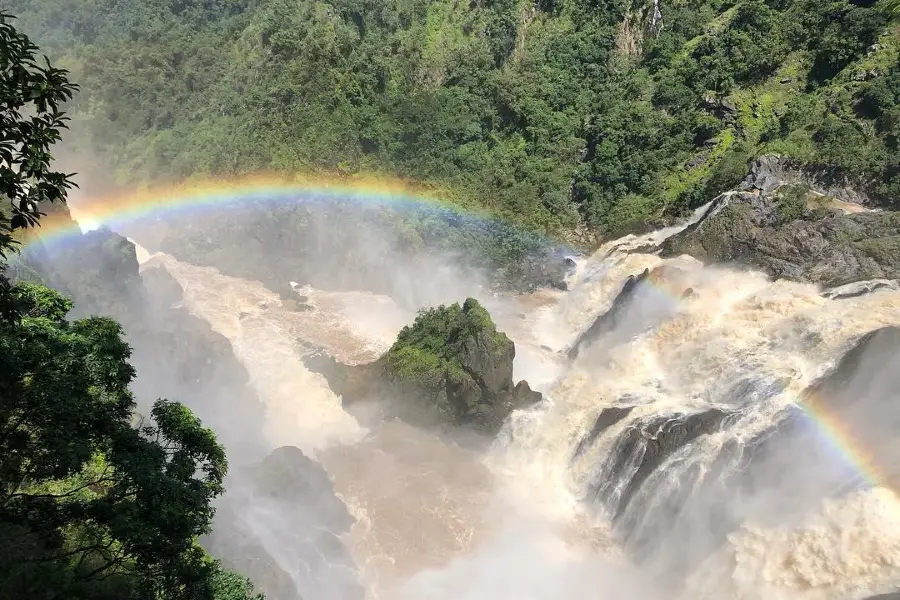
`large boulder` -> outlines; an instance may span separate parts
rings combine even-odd
[[[462,306],[455,304],[422,311],[411,326],[404,327],[390,351],[373,363],[360,366],[346,366],[325,355],[309,357],[306,362],[309,368],[323,374],[348,408],[365,400],[378,400],[385,411],[381,416],[397,417],[419,426],[431,427],[447,425],[469,426],[487,433],[495,433],[513,410],[529,406],[541,400],[541,394],[531,390],[527,382],[514,383],[513,378],[514,343],[503,333],[498,331],[487,311],[475,300],[469,297]]]
[[[770,193],[763,190],[730,192],[719,197],[700,221],[665,241],[661,247],[662,256],[690,255],[707,263],[737,263],[760,269],[774,277],[816,283],[829,287],[870,279],[895,279],[900,277],[900,212],[862,212],[847,214],[831,206],[826,198],[792,188],[778,188]]]

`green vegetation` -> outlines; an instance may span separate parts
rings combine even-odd
[[[777,216],[776,225],[781,226],[796,220],[803,220],[816,221],[828,215],[829,211],[826,205],[826,199],[811,193],[807,185],[786,185],[779,189],[776,199],[776,210]]]
[[[15,243],[12,230],[35,225],[39,218],[38,203],[61,201],[72,184],[65,174],[51,170],[49,149],[60,137],[60,130],[64,128],[67,120],[59,107],[71,98],[77,87],[68,81],[66,71],[53,68],[45,58],[41,65],[36,46],[9,24],[9,16],[0,12],[0,119],[0,192],[9,202],[0,207],[0,257],[5,256],[5,250]]]
[[[71,303],[53,291],[34,283],[22,283],[10,289],[20,317],[0,324],[0,431],[0,540],[5,548],[16,548],[0,562],[0,588],[13,596],[33,598],[153,598],[157,599],[248,598],[251,592],[247,582],[226,572],[197,545],[196,537],[208,531],[213,512],[209,502],[221,492],[227,464],[224,453],[213,436],[184,406],[161,399],[153,406],[150,419],[133,426],[135,404],[128,387],[135,373],[126,360],[131,355],[117,323],[103,317],[66,322]],[[240,581],[242,593],[235,593],[235,581]]]
[[[396,376],[429,384],[440,384],[448,376],[457,381],[469,378],[464,364],[465,344],[470,344],[476,339],[486,346],[488,355],[501,356],[508,352],[511,343],[505,334],[498,332],[487,310],[472,298],[467,298],[462,307],[457,303],[421,310],[411,326],[404,327],[399,334],[396,341],[385,357],[388,367]]]
[[[900,195],[898,32],[890,0],[856,3],[846,0],[662,0],[663,29],[656,36],[638,16],[653,2],[638,0],[499,0],[462,3],[451,0],[223,0],[191,3],[162,0],[9,0],[6,4],[85,88],[72,109],[84,151],[93,152],[105,169],[91,174],[99,185],[122,185],[203,175],[230,175],[265,170],[287,173],[384,174],[417,180],[458,204],[482,208],[539,232],[605,235],[659,216],[680,214],[740,180],[748,158],[764,152],[779,152],[808,162],[832,164],[869,183],[875,201],[892,206]],[[622,51],[626,20],[645,33],[638,54]]]
[[[214,511],[210,502],[222,492],[227,465],[223,449],[185,406],[165,400],[156,401],[148,418],[136,421],[135,403],[128,388],[135,374],[128,361],[131,352],[117,323],[105,317],[66,321],[72,302],[53,291],[33,282],[10,283],[0,268],[0,545],[7,550],[0,562],[0,587],[3,597],[44,599],[231,600],[255,599],[249,581],[223,568],[197,544],[198,536],[208,532]],[[0,15],[0,93],[0,186],[9,203],[0,222],[0,256],[16,251],[14,233],[40,223],[39,202],[63,202],[70,183],[66,175],[52,170],[49,150],[66,124],[58,105],[74,91],[64,72],[36,60],[36,48]]]

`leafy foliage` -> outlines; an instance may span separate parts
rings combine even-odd
[[[0,12],[0,141],[0,193],[9,200],[9,211],[0,208],[0,257],[13,242],[12,230],[36,225],[40,215],[38,207],[40,203],[61,201],[72,184],[68,175],[51,170],[49,148],[60,139],[60,130],[65,128],[67,119],[61,109],[62,104],[71,99],[77,87],[68,81],[66,71],[52,67],[45,58],[42,65],[37,55],[38,48],[12,26],[10,15]]]
[[[135,372],[128,362],[131,352],[116,321],[98,317],[70,322],[66,320],[72,301],[37,283],[11,285],[0,262],[0,545],[9,550],[0,561],[0,589],[3,597],[46,599],[256,599],[248,582],[220,566],[197,543],[198,536],[209,531],[213,499],[221,493],[228,462],[213,433],[180,404],[161,399],[154,404],[149,420],[133,425],[135,406],[129,387]],[[11,25],[9,15],[0,14],[0,185],[11,207],[0,214],[0,256],[16,249],[12,231],[39,224],[41,202],[63,202],[71,184],[67,175],[52,170],[50,148],[58,140],[66,120],[59,107],[75,91],[64,71],[36,62],[37,48]]]
[[[498,332],[487,310],[475,299],[467,298],[462,307],[457,303],[421,310],[412,325],[404,327],[386,356],[388,367],[400,376],[435,382],[439,381],[445,373],[461,376],[464,369],[461,359],[464,343],[475,338],[490,340],[491,344],[497,352],[508,346],[510,342],[504,334]]]
[[[131,353],[116,322],[98,317],[72,322],[63,319],[72,304],[49,289],[27,282],[11,290],[23,316],[0,324],[0,469],[0,536],[5,547],[23,549],[0,562],[0,588],[30,598],[216,598],[216,588],[227,589],[230,598],[248,596],[235,595],[239,581],[219,567],[195,542],[198,536],[208,531],[213,512],[210,502],[221,493],[227,462],[212,432],[201,425],[185,406],[160,399],[154,406],[149,420],[134,428],[132,418],[135,405],[128,387],[135,373],[127,361]]]

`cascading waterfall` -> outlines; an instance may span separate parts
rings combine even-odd
[[[783,597],[840,598],[854,588],[864,594],[900,580],[900,513],[880,507],[883,531],[871,532],[858,556],[841,538],[859,534],[863,507],[890,506],[892,494],[879,486],[821,504],[821,500],[858,485],[858,473],[839,460],[820,435],[804,438],[806,456],[778,456],[781,462],[795,462],[788,475],[755,451],[784,424],[791,423],[801,393],[829,369],[857,338],[881,327],[900,324],[900,294],[890,290],[838,301],[826,299],[815,286],[771,280],[759,274],[704,267],[688,258],[666,260],[622,251],[645,247],[648,241],[630,239],[609,244],[581,266],[570,296],[539,317],[567,331],[570,340],[586,329],[589,321],[609,310],[626,277],[650,268],[663,277],[640,280],[614,326],[583,350],[549,392],[553,404],[498,453],[534,479],[523,488],[549,482],[580,500],[577,507],[599,521],[611,523],[616,540],[646,569],[667,580],[680,580],[721,547],[731,529],[750,528],[724,546],[733,556],[748,552],[770,534],[786,558],[781,575],[771,575],[778,566],[757,559],[755,575],[744,564],[740,582],[730,581],[726,568],[715,572],[719,579],[695,582],[686,598],[716,598],[725,591],[741,598]],[[816,538],[802,529],[782,529],[770,516],[792,510],[805,518],[822,510],[835,533]],[[805,545],[807,571],[829,538],[842,549],[832,551],[819,578],[791,572],[793,563],[801,564]],[[752,468],[756,476],[751,486],[729,483]],[[754,576],[767,581],[766,596],[751,584]],[[809,589],[796,589],[795,579],[806,581]],[[872,420],[897,417],[872,414]]]
[[[337,492],[357,519],[350,543],[372,598],[479,599],[584,597],[633,598],[671,597],[694,598],[861,598],[900,583],[900,515],[892,492],[875,482],[863,482],[797,411],[799,399],[863,334],[900,323],[900,293],[887,286],[862,296],[834,300],[813,285],[772,280],[758,273],[703,266],[691,257],[663,259],[651,253],[663,240],[703,217],[708,205],[681,226],[610,242],[579,264],[568,291],[480,298],[517,345],[516,373],[546,393],[546,402],[513,415],[485,457],[395,423],[377,432],[362,432],[322,380],[301,366],[304,345],[324,348],[349,363],[373,359],[412,316],[385,297],[362,293],[330,294],[309,288],[298,290],[315,308],[311,313],[279,311],[277,297],[258,285],[160,256],[156,257],[185,288],[185,304],[231,341],[269,407],[271,445],[290,443],[310,452],[327,468]],[[616,301],[628,277],[632,277],[627,298]],[[798,438],[789,432],[805,427],[814,431]]]

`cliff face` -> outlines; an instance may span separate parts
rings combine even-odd
[[[269,600],[361,600],[365,594],[357,578],[356,565],[341,539],[355,521],[335,494],[330,480],[321,465],[307,457],[297,447],[280,447],[259,463],[246,468],[236,476],[241,480],[219,505],[212,533],[203,541],[209,551],[252,580]]]
[[[513,410],[529,406],[541,400],[541,394],[531,390],[527,382],[514,383],[512,376],[515,346],[504,333],[498,332],[488,313],[476,300],[468,298],[463,305],[442,306],[421,312],[413,324],[403,329],[391,349],[376,362],[361,366],[345,366],[326,356],[311,357],[307,362],[308,366],[326,376],[332,389],[343,398],[344,405],[352,410],[353,405],[368,400],[380,401],[388,417],[398,417],[413,424],[427,427],[456,426],[471,427],[486,433],[495,433]]]
[[[853,187],[847,179],[827,170],[804,167],[773,157],[763,157],[754,162],[750,175],[739,189],[716,198],[704,217],[699,222],[667,240],[660,249],[663,256],[690,255],[708,263],[738,263],[758,268],[774,277],[817,283],[830,287],[871,279],[895,279],[900,277],[900,213],[888,211],[869,211],[860,205],[868,200],[865,192]]]
[[[8,270],[14,279],[38,281],[68,294],[75,303],[72,319],[101,314],[118,320],[133,351],[131,362],[139,375],[132,386],[141,411],[160,396],[183,402],[213,430],[226,450],[230,468],[225,495],[217,501],[218,511],[211,534],[203,541],[208,550],[230,567],[251,578],[273,600],[316,598],[349,600],[362,597],[355,566],[339,536],[345,533],[353,522],[342,502],[335,496],[325,470],[294,447],[281,448],[266,456],[269,448],[263,437],[263,406],[250,386],[248,373],[235,356],[228,340],[181,306],[182,288],[161,264],[140,269],[132,242],[105,229],[43,244],[33,234],[22,255],[14,259]],[[65,209],[56,207],[51,218],[75,227]],[[272,531],[290,530],[291,535],[273,540]],[[301,572],[311,576],[296,577]]]
[[[234,356],[229,342],[211,329],[206,322],[193,316],[180,306],[181,288],[162,268],[153,268],[141,275],[133,243],[111,231],[102,229],[42,244],[37,230],[19,258],[13,261],[10,271],[13,278],[37,280],[70,296],[75,303],[71,318],[80,318],[94,314],[112,317],[120,323],[133,350],[132,363],[139,374],[132,387],[142,409],[159,397],[165,397],[185,403],[208,425],[214,429],[233,462],[261,456],[263,449],[259,442],[263,416],[262,405],[250,387],[247,372]],[[57,221],[70,218],[64,209],[56,208],[51,218]]]

